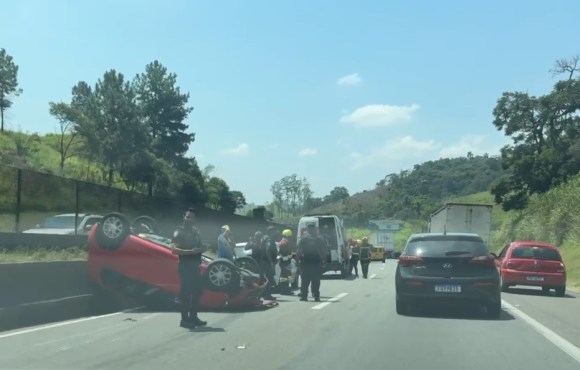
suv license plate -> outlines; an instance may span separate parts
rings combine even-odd
[[[460,285],[450,284],[443,284],[441,285],[435,285],[435,292],[448,293],[460,293],[461,291],[461,287]]]

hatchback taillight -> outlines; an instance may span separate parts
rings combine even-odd
[[[495,266],[495,258],[492,256],[479,256],[477,257],[473,257],[470,261],[471,264],[481,265],[490,266]]]
[[[406,267],[418,264],[422,264],[423,260],[420,256],[401,255],[398,262],[400,266]]]

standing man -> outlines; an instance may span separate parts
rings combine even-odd
[[[276,229],[273,225],[267,228],[266,235],[262,238],[261,247],[261,260],[262,270],[265,276],[268,280],[268,286],[264,293],[264,298],[271,300],[275,299],[272,294],[276,287],[275,274],[275,266],[277,262],[278,249],[276,243]]]
[[[297,259],[301,267],[301,283],[300,301],[307,301],[309,286],[316,302],[320,302],[320,283],[323,270],[323,263],[326,253],[326,244],[324,240],[317,235],[315,222],[307,225],[307,235],[300,240],[297,249]]]
[[[232,247],[230,239],[231,233],[230,227],[227,224],[222,227],[222,233],[218,237],[217,243],[218,245],[218,251],[217,258],[224,258],[233,261],[233,254]]]
[[[368,242],[368,237],[364,236],[362,240],[362,244],[360,246],[360,260],[363,276],[366,279],[368,275],[369,265],[371,261],[371,250],[372,244]]]
[[[181,319],[180,326],[186,328],[193,328],[197,326],[203,326],[208,323],[199,319],[198,314],[199,299],[202,292],[202,280],[200,271],[200,267],[202,254],[205,250],[202,243],[198,229],[193,225],[195,221],[195,212],[193,208],[186,209],[183,219],[183,224],[176,229],[173,235],[171,247],[174,254],[178,255],[179,260],[178,265],[178,270],[180,281],[180,291],[179,295],[181,312]]]
[[[359,276],[358,271],[358,267],[360,252],[360,247],[357,241],[352,239],[349,242],[351,249],[352,254],[351,255],[350,274],[352,275],[353,268],[355,272],[355,276],[357,277]]]

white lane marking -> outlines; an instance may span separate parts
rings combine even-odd
[[[92,294],[81,294],[83,295],[78,295],[60,298],[48,300],[31,302],[18,305],[14,307],[24,307],[38,305],[42,304],[60,302],[74,299],[87,297],[87,298],[92,296]]]
[[[347,293],[342,293],[328,300],[329,301],[324,302],[312,307],[312,309],[321,309],[333,302],[337,301],[342,298],[349,294]]]
[[[503,299],[501,304],[513,315],[524,321],[535,329],[539,333],[556,346],[580,363],[580,349],[537,321]]]
[[[8,333],[6,334],[0,334],[0,339],[18,335],[30,333],[58,327],[63,326],[99,319],[113,316],[135,311],[145,307],[141,306],[142,307],[133,308],[120,311],[108,314],[83,318],[67,321],[36,327]]]
[[[377,274],[372,274],[370,277],[370,279],[373,279],[376,275]]]

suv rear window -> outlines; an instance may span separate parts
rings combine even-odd
[[[404,254],[409,255],[415,255],[423,257],[472,257],[489,255],[489,251],[486,245],[480,240],[470,237],[428,237],[416,239],[409,242],[405,249]]]
[[[561,261],[561,257],[558,251],[551,248],[548,248],[536,246],[522,246],[520,247],[516,247],[512,252],[511,258],[526,258],[535,259],[548,260]]]

